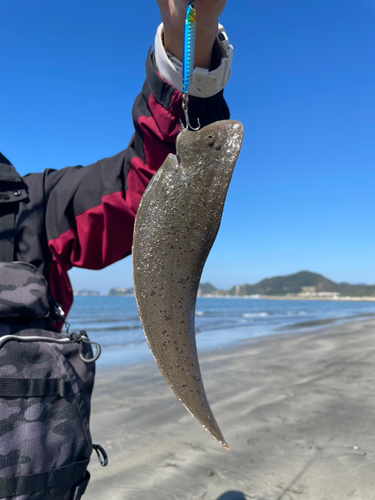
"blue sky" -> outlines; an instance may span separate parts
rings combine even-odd
[[[375,177],[375,0],[229,0],[221,20],[235,49],[232,78],[225,93],[233,117],[245,125],[244,143],[229,191],[219,235],[207,262],[202,279],[222,289],[243,283],[253,283],[263,278],[306,270],[318,272],[336,281],[375,284],[374,189]],[[144,62],[160,19],[156,2],[89,1],[1,0],[2,35],[0,45],[0,91],[1,99],[0,150],[22,173],[79,164],[86,165],[125,149],[132,134],[131,107],[144,79]],[[132,287],[131,262],[129,258],[102,271],[73,270],[70,275],[75,289],[90,288],[106,293],[113,286]]]

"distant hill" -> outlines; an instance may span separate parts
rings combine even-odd
[[[198,295],[212,295],[217,293],[215,292],[219,292],[220,293],[221,291],[215,288],[212,284],[208,283],[204,283],[199,285]]]
[[[314,273],[307,271],[302,271],[291,275],[281,276],[265,279],[253,285],[249,284],[238,285],[233,287],[229,290],[219,290],[214,287],[210,283],[206,283],[200,286],[200,295],[218,295],[241,296],[253,295],[274,296],[285,296],[289,294],[307,294],[316,295],[325,292],[335,293],[344,296],[354,297],[375,296],[375,285],[354,285],[346,283],[336,283],[319,274]]]

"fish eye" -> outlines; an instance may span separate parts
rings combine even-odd
[[[207,135],[205,138],[207,145],[211,147],[215,144],[215,136],[212,132],[211,134]]]

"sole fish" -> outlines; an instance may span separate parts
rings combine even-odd
[[[177,156],[170,154],[154,176],[143,195],[136,217],[133,240],[133,276],[136,300],[142,325],[148,345],[162,374],[179,400],[198,422],[225,447],[229,449],[210,408],[203,385],[197,353],[195,333],[195,307],[198,288],[203,268],[219,229],[225,200],[234,167],[240,151],[243,137],[243,125],[231,119],[211,124],[196,132],[182,130],[176,141]]]

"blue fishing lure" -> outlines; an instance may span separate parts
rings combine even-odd
[[[190,0],[186,12],[185,18],[184,39],[183,62],[183,98],[182,107],[184,112],[186,125],[186,129],[197,130],[200,128],[199,119],[198,120],[198,128],[193,128],[190,123],[188,113],[188,93],[194,68],[195,45],[196,33],[196,10],[193,3],[193,0]]]
[[[196,33],[196,10],[193,4],[192,0],[190,1],[187,7],[185,19],[184,39],[183,62],[183,93],[188,94],[189,87],[191,82],[192,75],[194,67],[195,43]]]

